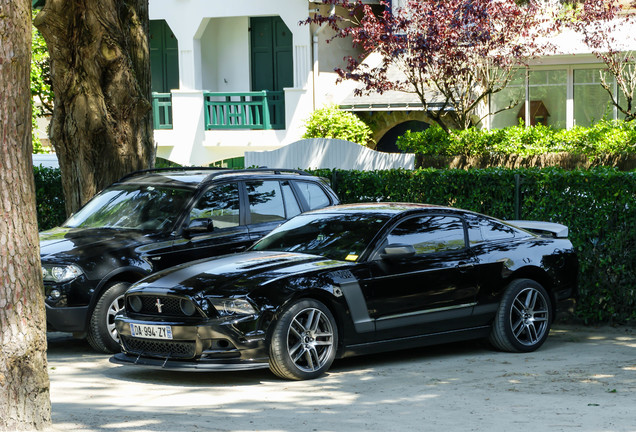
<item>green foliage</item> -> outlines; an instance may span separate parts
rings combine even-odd
[[[537,169],[513,169],[490,168],[482,170],[438,170],[434,169],[374,171],[370,172],[317,170],[316,174],[332,179],[332,186],[344,203],[371,201],[418,202],[459,207],[505,219],[515,219],[515,174],[520,177],[520,218],[563,223],[570,228],[570,238],[578,252],[580,264],[579,281],[579,297],[576,312],[579,317],[589,323],[607,322],[612,323],[636,322],[636,172],[621,172],[607,168],[567,171],[559,168]]]
[[[333,105],[314,111],[310,117],[306,122],[306,131],[302,138],[333,138],[345,140],[361,144],[366,145],[372,142],[372,132],[369,126],[367,125],[359,118],[355,114],[338,109],[337,106]]]
[[[36,27],[32,25],[32,53],[31,62],[30,83],[32,99],[32,131],[33,153],[44,153],[46,152],[42,146],[41,142],[36,133],[36,120],[52,112],[53,93],[51,87],[51,75],[48,49],[44,39]],[[33,11],[33,18],[38,11]]]
[[[66,219],[65,207],[60,170],[56,168],[48,168],[37,166],[33,168],[34,174],[36,197],[36,206],[39,231],[41,231],[49,229],[59,225]]]
[[[589,323],[611,323],[636,322],[636,171],[622,172],[608,168],[567,171],[559,168],[531,169],[438,170],[430,169],[373,171],[315,170],[314,174],[331,179],[333,188],[343,203],[373,201],[418,202],[459,207],[505,219],[516,219],[515,198],[518,191],[520,200],[519,218],[563,223],[570,228],[570,237],[579,255],[579,297],[576,312],[579,317]],[[34,167],[39,228],[44,230],[60,224],[65,220],[64,203],[59,169]],[[520,179],[520,187],[517,191],[515,179],[516,174]]]
[[[474,128],[465,130],[453,130],[447,135],[439,126],[434,125],[421,132],[408,132],[397,140],[397,146],[405,152],[427,155],[453,156],[457,155],[476,156],[491,154],[529,156],[550,153],[565,152],[593,157],[605,154],[636,154],[636,122],[610,121],[603,120],[589,128],[577,127],[569,130],[561,129],[553,129],[547,126],[539,125],[531,127],[517,126],[502,129],[480,130]]]

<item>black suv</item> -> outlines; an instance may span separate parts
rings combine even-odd
[[[338,198],[324,180],[296,170],[254,169],[236,171],[205,168],[178,168],[139,171],[126,176],[97,195],[60,227],[40,233],[41,256],[46,298],[47,326],[49,331],[73,332],[77,337],[86,337],[93,348],[106,353],[120,350],[113,316],[123,307],[123,294],[131,284],[152,273],[181,263],[207,257],[242,251],[284,221],[302,212],[337,204]]]

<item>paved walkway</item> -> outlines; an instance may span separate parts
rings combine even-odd
[[[232,373],[177,373],[111,365],[107,356],[93,353],[86,343],[55,334],[49,337],[49,370],[51,385],[53,431],[91,432],[96,431],[287,431],[291,432],[336,431],[492,431],[537,431],[636,432],[636,333],[631,329],[584,329],[573,327],[558,327],[539,351],[529,354],[513,354],[494,352],[478,342],[463,343],[347,359],[336,361],[328,375],[318,380],[297,382],[279,380],[267,370]]]

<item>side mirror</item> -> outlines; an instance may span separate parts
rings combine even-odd
[[[208,218],[197,218],[199,219],[194,219],[190,221],[189,225],[185,228],[184,233],[186,236],[190,236],[198,234],[202,234],[207,233],[213,231],[214,228],[212,220]]]
[[[412,245],[396,244],[389,244],[384,248],[383,253],[380,254],[381,259],[389,261],[402,259],[411,257],[415,255],[416,251]]]

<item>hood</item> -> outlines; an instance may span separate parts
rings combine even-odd
[[[40,241],[40,251],[42,262],[76,262],[79,258],[83,261],[92,256],[100,256],[113,251],[145,244],[150,242],[148,235],[138,231],[109,229],[88,229],[59,227],[39,233]]]
[[[197,261],[181,265],[152,275],[144,279],[133,287],[129,292],[151,291],[169,294],[194,296],[203,295],[233,296],[247,294],[255,289],[287,277],[299,275],[314,271],[353,265],[347,262],[332,260],[321,256],[288,252],[277,252],[260,251],[227,255],[222,257]]]

